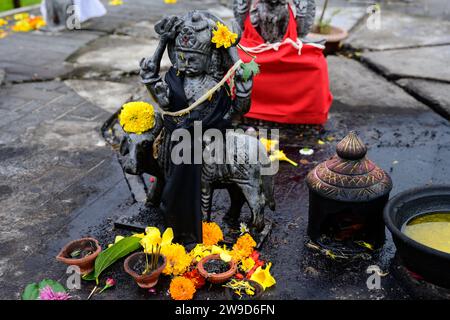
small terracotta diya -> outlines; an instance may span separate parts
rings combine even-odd
[[[211,283],[216,284],[220,284],[225,282],[232,278],[237,271],[237,264],[232,259],[228,264],[229,268],[228,271],[220,273],[210,273],[205,269],[205,265],[210,261],[217,260],[222,261],[219,254],[211,255],[205,257],[199,261],[197,267],[200,274],[204,278]]]
[[[64,263],[68,265],[74,265],[79,267],[82,275],[88,274],[94,270],[94,266],[95,260],[101,251],[102,249],[98,241],[94,238],[84,238],[72,241],[65,246],[56,257],[57,260]]]
[[[148,274],[141,274],[136,271],[134,266],[138,263],[146,262],[145,252],[138,252],[129,256],[124,262],[124,267],[125,271],[133,277],[136,282],[138,286],[144,289],[149,289],[154,287],[158,283],[159,277],[166,266],[167,261],[164,255],[160,255],[159,267]],[[149,253],[149,261],[151,255]]]

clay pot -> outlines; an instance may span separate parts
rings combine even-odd
[[[223,273],[217,274],[213,273],[209,273],[205,270],[204,266],[208,261],[213,260],[221,260],[219,253],[214,255],[210,255],[205,257],[201,260],[198,263],[197,267],[200,274],[204,278],[211,283],[216,284],[220,284],[225,282],[235,275],[237,271],[237,267],[236,263],[232,259],[229,263],[230,269],[227,271]]]
[[[167,261],[165,257],[162,255],[159,256],[163,259],[163,263],[155,270],[148,274],[143,275],[136,272],[132,267],[136,263],[141,259],[145,261],[145,252],[138,252],[129,256],[124,262],[124,267],[125,271],[133,277],[139,287],[146,289],[152,288],[158,283],[159,277],[162,272],[166,266]],[[151,255],[149,253],[149,261]]]
[[[334,26],[330,26],[330,33],[326,34],[320,33],[317,26],[314,26],[313,31],[307,36],[316,39],[326,39],[325,47],[324,52],[323,50],[324,55],[334,54],[339,50],[341,42],[348,37],[348,32],[343,29]]]
[[[245,295],[245,296],[241,298],[236,294],[234,292],[231,288],[226,288],[225,292],[225,296],[230,300],[239,300],[243,301],[248,300],[256,300],[260,299],[264,291],[263,287],[258,283],[252,280],[247,279],[243,281],[245,281],[249,283],[255,290],[255,292],[253,296],[249,296]]]
[[[96,239],[92,238],[84,238],[72,241],[62,248],[60,252],[56,257],[57,260],[64,263],[68,265],[75,265],[79,267],[82,275],[88,274],[94,270],[94,265],[96,257],[98,256],[102,249],[99,243]],[[93,244],[96,248],[95,251],[91,254],[82,258],[73,258],[69,255],[76,250],[81,250],[88,249],[93,247]]]

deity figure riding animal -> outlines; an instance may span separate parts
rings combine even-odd
[[[158,189],[152,203],[158,204],[164,216],[166,225],[173,228],[177,241],[185,244],[202,242],[202,221],[204,217],[210,219],[213,189],[224,188],[230,192],[231,207],[226,217],[230,220],[236,222],[244,203],[248,202],[252,215],[252,224],[258,231],[264,228],[264,209],[266,205],[274,209],[272,176],[264,176],[261,172],[264,166],[270,165],[270,160],[265,152],[260,157],[261,161],[255,165],[250,163],[250,150],[265,150],[257,138],[246,134],[235,134],[231,137],[237,140],[239,150],[232,163],[218,164],[195,164],[193,151],[189,163],[174,164],[170,155],[179,141],[173,141],[173,133],[179,129],[187,130],[191,137],[190,145],[192,151],[195,143],[194,125],[200,121],[203,131],[213,128],[223,131],[232,127],[232,119],[238,119],[248,111],[253,81],[252,77],[244,77],[240,59],[235,46],[238,40],[239,28],[236,24],[233,29],[236,33],[234,45],[226,48],[212,44],[214,30],[226,24],[210,13],[194,11],[182,16],[171,16],[163,19],[155,25],[155,30],[161,39],[153,57],[141,60],[141,77],[150,94],[160,107],[161,113],[155,112],[155,126],[150,130],[142,134],[125,134],[120,150],[124,158],[122,162],[125,170],[132,174],[150,173],[158,178]],[[163,77],[160,73],[160,63],[166,49],[173,65]],[[223,80],[230,74],[230,69],[235,71],[233,80],[234,90]],[[209,91],[216,86],[215,92]]]

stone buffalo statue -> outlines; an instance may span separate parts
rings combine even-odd
[[[210,222],[213,191],[217,189],[227,189],[230,195],[231,205],[224,219],[229,223],[236,224],[239,220],[241,210],[244,203],[248,203],[252,216],[252,226],[260,232],[264,227],[264,209],[267,204],[272,211],[276,209],[273,194],[273,175],[263,175],[261,171],[271,165],[264,147],[257,138],[246,134],[233,132],[228,137],[235,139],[237,151],[232,161],[221,164],[202,162],[201,189],[201,207],[203,216]],[[146,173],[156,177],[158,181],[156,189],[152,199],[149,199],[153,205],[158,206],[165,179],[167,164],[170,159],[167,146],[171,139],[164,134],[163,121],[159,113],[155,113],[155,126],[148,132],[142,134],[124,133],[120,146],[121,165],[127,174],[138,175]],[[251,150],[259,150],[259,162],[253,164],[249,161]],[[160,145],[156,149],[155,145]]]

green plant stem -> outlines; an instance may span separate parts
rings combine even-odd
[[[256,59],[256,56],[254,56],[249,53],[239,44],[237,44],[237,47],[241,49],[243,52],[254,60]]]
[[[325,0],[321,15],[319,19],[319,23],[318,24],[319,28],[321,27],[324,17],[328,4],[328,0]]]

